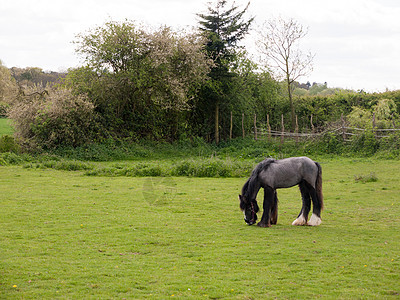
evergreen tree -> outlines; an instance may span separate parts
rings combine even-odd
[[[205,109],[199,114],[205,114],[209,116],[203,116],[203,120],[209,120],[210,110],[214,110],[214,130],[216,144],[219,142],[219,114],[220,106],[230,99],[230,94],[232,79],[235,75],[231,70],[232,63],[236,60],[238,42],[245,37],[254,18],[248,20],[244,20],[244,15],[250,5],[250,1],[243,10],[239,10],[238,6],[232,5],[229,9],[227,0],[218,0],[214,6],[209,5],[207,14],[198,14],[200,27],[200,30],[203,31],[207,39],[206,50],[208,55],[215,63],[209,74],[210,79],[207,84],[203,87],[202,94],[199,100],[198,107]]]

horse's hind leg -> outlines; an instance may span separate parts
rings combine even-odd
[[[278,214],[278,202],[277,193],[275,189],[274,194],[274,200],[271,209],[271,215],[270,219],[271,225],[275,225],[277,224]]]
[[[307,225],[312,226],[317,226],[321,224],[321,209],[322,211],[321,203],[318,199],[317,191],[311,186],[307,184],[311,197],[313,205],[313,212],[311,217],[307,224]]]
[[[292,225],[302,226],[307,224],[308,215],[311,208],[311,199],[309,189],[307,185],[303,180],[299,185],[300,190],[302,197],[302,208],[296,220],[294,221],[293,221]]]
[[[263,214],[259,223],[257,225],[261,227],[270,227],[271,225],[271,209],[273,206],[275,194],[275,190],[269,187],[265,187],[264,190]]]

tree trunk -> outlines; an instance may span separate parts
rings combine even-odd
[[[232,140],[233,123],[233,113],[231,110],[230,121],[230,140]]]
[[[295,125],[295,113],[293,101],[292,90],[291,85],[291,81],[289,77],[289,71],[287,68],[287,83],[288,95],[290,104],[291,114],[291,126],[292,130],[294,129]]]
[[[219,142],[219,104],[217,100],[216,104],[215,113],[215,141],[217,145]]]
[[[245,138],[245,134],[244,123],[244,113],[242,113],[242,137]]]
[[[257,139],[257,129],[256,118],[256,114],[254,114],[254,137],[256,141]]]

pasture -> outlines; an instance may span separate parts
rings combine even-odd
[[[268,229],[245,225],[237,197],[246,178],[134,177],[85,176],[83,171],[62,171],[50,169],[35,169],[12,166],[0,167],[0,299],[52,299],[56,298],[79,299],[164,299],[168,298],[197,299],[282,299],[305,298],[341,299],[398,298],[400,294],[400,184],[400,162],[368,159],[328,158],[319,160],[323,169],[323,186],[325,209],[322,213],[323,223],[317,227],[302,227],[290,226],[302,207],[298,187],[278,191],[279,205],[278,224]],[[262,190],[257,201],[262,201]]]

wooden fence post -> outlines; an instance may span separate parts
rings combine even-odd
[[[233,114],[231,110],[230,121],[230,140],[232,140],[232,136],[233,124]]]
[[[298,117],[296,114],[295,119],[295,140],[297,145],[299,141],[298,129],[299,131],[298,121]]]
[[[245,138],[244,122],[244,113],[242,113],[242,137]]]
[[[344,142],[346,139],[346,132],[345,123],[343,115],[343,113],[341,114],[342,130],[342,136]]]
[[[396,126],[394,118],[394,113],[391,114],[393,129],[397,128],[396,127]]]
[[[376,125],[376,117],[375,112],[373,112],[372,123],[372,130],[375,137],[376,139],[377,135],[377,132],[375,131]]]
[[[271,137],[271,127],[269,121],[269,114],[267,114],[267,122],[268,134],[268,138],[270,141]]]
[[[257,142],[257,131],[256,118],[256,114],[254,114],[254,137]]]
[[[284,117],[282,113],[281,118],[281,125],[282,129],[281,134],[281,146],[284,142],[284,135],[285,131],[284,122]]]
[[[215,141],[218,146],[219,143],[219,105],[217,101],[215,111]]]
[[[310,118],[311,128],[311,133],[314,134],[315,129],[313,123],[313,115],[312,113]]]

